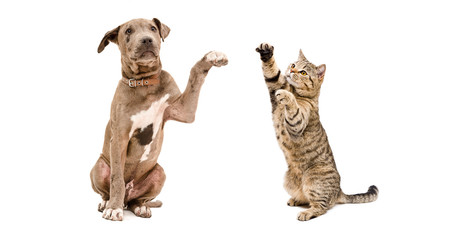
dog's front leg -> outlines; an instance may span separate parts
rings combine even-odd
[[[186,89],[170,106],[168,109],[169,115],[169,119],[171,119],[182,122],[190,123],[194,121],[197,107],[200,90],[207,74],[212,66],[220,67],[227,65],[228,61],[226,55],[220,52],[212,51],[208,53],[199,61],[192,67]]]
[[[111,139],[110,146],[110,165],[111,169],[110,182],[110,198],[103,213],[103,218],[115,221],[122,221],[123,217],[123,212],[125,193],[124,170],[127,152],[127,145],[129,140],[128,135],[123,133],[121,135],[114,123],[112,125],[112,131],[113,135]]]

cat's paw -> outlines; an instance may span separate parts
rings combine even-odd
[[[290,206],[305,206],[309,205],[309,202],[300,201],[293,199],[295,198],[291,198],[287,201],[287,205]]]
[[[294,98],[293,94],[287,91],[287,90],[279,89],[281,90],[277,90],[275,94],[276,99],[280,104],[285,105],[289,104],[289,103],[293,97]]]
[[[311,212],[312,211],[307,210],[307,211],[300,212],[297,217],[299,221],[307,221],[315,217]]]
[[[262,43],[256,48],[256,52],[259,52],[261,60],[264,62],[266,62],[273,56],[273,52],[274,48],[273,46],[267,43]]]
[[[297,206],[296,201],[295,199],[291,198],[287,201],[287,205],[290,206]]]

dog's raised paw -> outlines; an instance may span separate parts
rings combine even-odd
[[[103,213],[102,217],[109,220],[116,221],[122,221],[123,219],[123,209],[119,208],[114,209],[110,208],[106,208],[103,212]]]
[[[214,66],[219,67],[224,66],[228,64],[228,59],[227,57],[224,53],[215,51],[210,51],[212,52],[207,53],[205,57],[206,61],[210,63]]]

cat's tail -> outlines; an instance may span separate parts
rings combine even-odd
[[[350,195],[345,194],[342,192],[338,199],[337,203],[365,203],[372,202],[376,200],[377,200],[379,191],[377,187],[373,185],[372,186],[371,185],[366,193],[362,193]]]

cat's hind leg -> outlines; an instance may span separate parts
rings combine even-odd
[[[305,192],[306,195],[308,199],[310,208],[306,210],[299,213],[298,216],[298,220],[302,221],[306,221],[324,214],[328,211],[327,210],[331,208],[331,196],[325,191],[321,189],[312,189],[307,188]]]
[[[341,191],[339,183],[339,177],[338,173],[329,166],[320,166],[311,168],[303,184],[303,189],[304,195],[309,202],[310,208],[298,214],[298,220],[302,221],[306,221],[324,214],[332,207],[334,206]]]
[[[326,213],[328,209],[323,206],[319,203],[310,203],[311,207],[308,209],[299,213],[298,216],[298,220],[301,221],[307,221],[313,218],[317,217]]]

